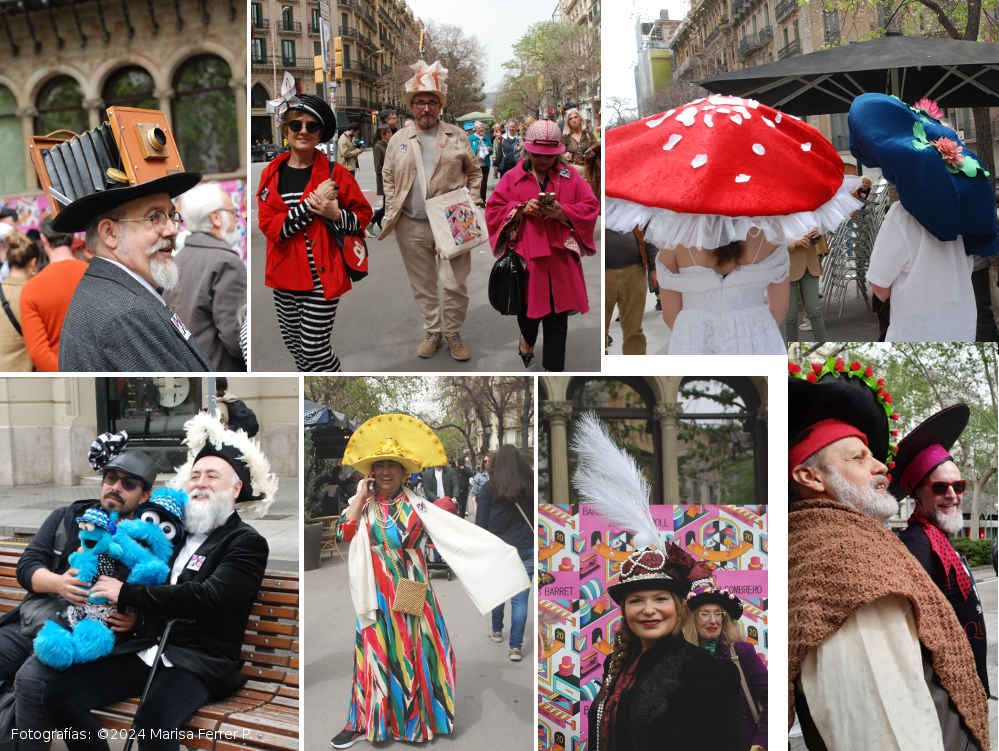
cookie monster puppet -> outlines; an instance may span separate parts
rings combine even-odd
[[[156,490],[138,510],[138,518],[117,523],[117,513],[108,514],[99,508],[90,508],[78,520],[81,548],[70,556],[69,565],[78,570],[77,578],[91,585],[100,575],[121,576],[122,567],[128,570],[127,582],[148,585],[162,584],[170,575],[169,565],[175,546],[183,543],[183,511],[188,498],[183,491],[164,488]],[[72,664],[91,661],[111,653],[115,643],[114,633],[106,623],[113,607],[104,599],[91,597],[81,606],[68,606],[63,624],[53,619],[46,622],[34,640],[35,652],[42,663],[58,670],[64,670]],[[99,470],[126,446],[127,433],[104,434],[95,441],[90,454],[91,465]]]

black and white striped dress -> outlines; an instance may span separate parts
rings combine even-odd
[[[274,289],[274,299],[281,336],[299,371],[318,372],[333,372],[341,370],[341,364],[332,348],[331,339],[339,298],[326,300],[314,260],[311,243],[306,235],[306,247],[313,285],[312,290],[301,291]],[[311,176],[312,167],[294,168],[285,163],[279,168],[278,189],[282,199],[290,209],[281,230],[282,240],[304,231],[308,224],[317,219],[302,202],[303,192]],[[355,213],[342,208],[340,219],[336,223],[323,219],[331,229],[349,234],[360,234],[360,226]]]

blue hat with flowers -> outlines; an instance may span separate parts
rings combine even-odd
[[[106,512],[101,509],[95,507],[89,509],[81,516],[76,519],[76,523],[84,522],[88,522],[113,534],[116,530],[116,526],[114,521]]]
[[[975,154],[965,146],[956,132],[941,123],[924,108],[910,107],[896,97],[868,92],[857,97],[851,105],[848,116],[851,152],[864,166],[879,167],[886,178],[895,184],[903,206],[922,226],[939,240],[952,241],[963,236],[967,255],[991,256],[999,252],[995,198],[986,172]]]

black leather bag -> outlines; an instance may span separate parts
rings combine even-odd
[[[488,285],[488,295],[489,301],[493,308],[503,315],[517,315],[526,302],[526,286],[527,274],[522,257],[513,250],[508,250],[495,263],[490,273]]]

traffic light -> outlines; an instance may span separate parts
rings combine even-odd
[[[343,79],[343,44],[342,37],[338,36],[334,38],[334,80],[340,83]]]
[[[314,55],[314,69],[315,83],[322,84],[324,80],[323,59],[322,55]]]
[[[371,112],[371,116],[372,124],[374,127],[377,123],[377,110],[372,110]]]

